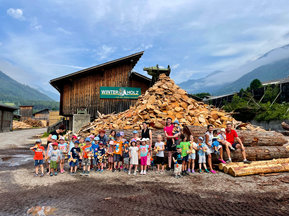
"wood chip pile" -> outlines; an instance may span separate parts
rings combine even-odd
[[[32,128],[32,126],[23,122],[19,121],[14,121],[13,119],[13,130],[18,129],[27,129]]]
[[[209,124],[213,124],[217,128],[225,127],[227,122],[231,121],[235,126],[242,123],[237,121],[231,116],[231,114],[219,109],[195,100],[188,96],[187,92],[174,83],[174,81],[164,74],[161,74],[158,81],[152,87],[148,89],[144,95],[140,96],[135,105],[123,112],[117,114],[111,113],[113,114],[104,115],[99,113],[99,118],[96,119],[91,123],[82,127],[79,133],[86,133],[88,132],[97,134],[97,131],[101,129],[106,129],[127,130],[134,129],[139,130],[142,122],[147,121],[149,122],[151,127],[158,129],[163,128],[165,123],[166,118],[170,117],[174,120],[178,120],[181,125],[192,125],[205,127]],[[243,124],[242,129],[251,130],[255,128],[249,124]]]

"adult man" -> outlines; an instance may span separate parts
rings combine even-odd
[[[57,138],[58,141],[60,135],[62,135],[65,130],[65,126],[64,125],[60,125],[59,129],[57,129],[51,132],[50,133],[47,139],[47,146],[48,148],[48,144],[52,142],[52,137],[54,134]]]
[[[233,129],[232,128],[232,123],[227,123],[226,128],[226,141],[227,141],[233,145],[231,146],[235,149],[241,149],[242,156],[243,158],[243,162],[246,163],[252,163],[246,159],[246,155],[245,148],[241,140],[238,136],[237,132]],[[230,157],[228,162],[232,162],[231,161]]]
[[[108,139],[107,135],[104,133],[106,133],[105,130],[101,129],[103,130],[99,130],[99,136],[98,134],[99,140],[99,142],[101,142],[105,145],[107,145]]]

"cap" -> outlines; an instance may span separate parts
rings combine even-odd
[[[180,121],[176,120],[172,123],[177,124],[179,124],[179,122]]]
[[[179,145],[177,145],[176,148],[179,149],[182,147]]]
[[[52,135],[51,139],[57,140],[57,136],[56,135]]]
[[[105,144],[101,141],[100,140],[99,145],[102,145]]]
[[[124,136],[124,132],[122,131],[120,132],[119,132],[121,136]]]
[[[119,132],[118,134],[117,132],[116,137],[120,137],[121,136]]]
[[[140,140],[143,142],[148,141],[145,139],[147,138],[144,138]]]
[[[95,136],[92,134],[88,136],[90,137],[88,138],[94,139]]]
[[[75,144],[79,144],[79,141],[78,140],[73,143]]]
[[[91,140],[88,136],[85,140],[85,142],[90,142]]]
[[[41,139],[37,139],[35,143],[42,143],[42,140]]]
[[[220,132],[221,131],[222,132],[226,132],[226,129],[225,128],[221,128]]]
[[[204,140],[203,137],[198,137],[198,139],[203,141]]]
[[[139,131],[135,130],[134,129],[133,134],[137,134],[138,132]]]
[[[137,138],[136,141],[141,141],[141,139],[139,138]]]
[[[72,136],[72,139],[77,139],[77,136]]]
[[[105,133],[105,130],[101,129],[103,130],[99,130],[99,133]]]
[[[95,141],[99,141],[100,139],[97,135],[94,139]]]
[[[51,145],[54,146],[58,146],[58,144],[59,143],[55,142]]]
[[[64,137],[60,137],[59,140],[65,140],[65,138]]]
[[[131,142],[136,142],[136,139],[132,139]]]

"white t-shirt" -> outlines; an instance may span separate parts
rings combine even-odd
[[[213,133],[212,131],[211,134],[208,130],[205,134],[205,138],[206,143],[210,144],[211,145],[212,145]],[[208,143],[206,139],[207,139],[207,136],[206,135],[208,135],[209,136],[208,141]]]
[[[155,147],[159,147],[160,149],[164,149],[164,143],[162,142],[156,142],[155,145]],[[158,153],[156,153],[156,156],[160,157],[164,157],[164,151],[162,150],[163,151],[158,151]]]
[[[191,143],[190,141],[191,145],[191,147],[194,147],[197,148],[197,144],[194,142]],[[193,155],[196,151],[194,148],[192,148],[192,153]]]
[[[227,140],[226,139],[226,135],[225,134],[221,134],[221,132],[218,136],[218,140],[219,139],[223,141]]]

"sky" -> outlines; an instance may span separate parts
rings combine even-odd
[[[144,50],[144,54],[134,69],[138,72],[144,74],[143,67],[155,66],[157,64],[162,67],[171,66],[172,70],[171,77],[178,83],[191,79],[201,78],[214,71],[229,71],[249,62],[253,61],[272,49],[289,44],[289,7],[288,0],[205,0],[80,0],[51,0],[47,1],[39,0],[0,0],[0,70],[20,82],[38,88],[56,91],[49,85],[49,80],[70,73]],[[230,78],[225,76],[224,81]]]

